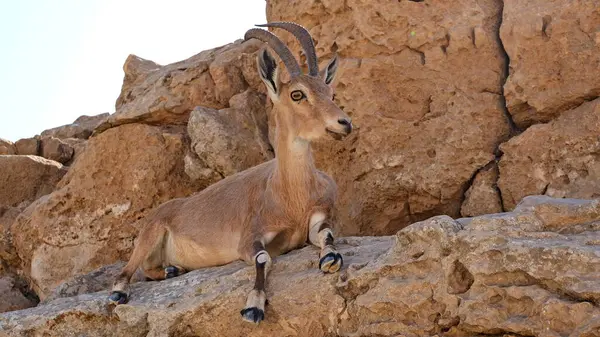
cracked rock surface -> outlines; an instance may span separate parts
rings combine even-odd
[[[351,237],[338,239],[339,248],[346,262],[341,274],[325,275],[317,270],[318,249],[307,247],[276,258],[268,281],[266,319],[258,326],[243,322],[238,314],[253,283],[253,269],[241,262],[195,271],[167,281],[134,283],[129,304],[112,308],[106,300],[108,291],[57,299],[34,308],[0,315],[0,335],[15,336],[59,335],[64,336],[294,336],[464,336],[487,335],[532,336],[597,336],[600,332],[600,253],[600,201],[549,198],[544,196],[527,197],[513,212],[454,220],[447,216],[439,216],[411,225],[391,237]]]
[[[500,146],[503,155],[499,163],[500,177],[498,181],[498,186],[501,190],[504,207],[510,211],[525,195],[544,194],[554,197],[581,198],[583,199],[600,198],[600,99],[585,103],[575,109],[564,112],[560,116],[549,123],[531,126],[520,135],[513,138]]]
[[[504,5],[502,25],[500,32],[503,43],[510,60],[510,72],[504,89],[508,109],[517,125],[523,128],[533,124],[548,122],[558,116],[563,112],[600,96],[600,6],[596,0],[574,0],[570,1],[552,0],[533,0],[529,1],[505,0]]]

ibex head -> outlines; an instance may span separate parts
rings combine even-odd
[[[286,83],[282,82],[279,77],[277,62],[265,48],[260,52],[257,59],[257,64],[260,77],[267,87],[269,95],[278,113],[283,114],[277,118],[287,124],[288,132],[294,132],[293,136],[306,140],[314,140],[328,133],[340,138],[349,134],[352,130],[351,118],[332,101],[333,91],[331,87],[337,68],[337,57],[332,58],[326,68],[319,72],[317,58],[313,41],[308,31],[303,27],[297,24],[288,22],[274,22],[257,26],[261,27],[276,27],[285,29],[294,35],[299,41],[307,57],[309,74],[302,74],[300,67],[289,49],[278,37],[266,30],[254,28],[247,31],[245,35],[245,40],[255,38],[267,43],[279,56],[290,74],[290,81]]]

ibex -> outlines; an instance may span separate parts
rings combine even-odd
[[[254,38],[265,42],[278,54],[290,75],[290,80],[283,84],[278,75],[278,63],[265,48],[257,56],[258,71],[273,104],[272,114],[276,122],[274,142],[275,159],[230,176],[187,198],[175,199],[162,204],[143,220],[144,226],[139,235],[130,260],[115,281],[109,299],[118,304],[126,303],[128,296],[128,285],[131,277],[140,265],[147,279],[159,280],[174,277],[191,270],[225,264],[241,259],[255,266],[256,272],[255,284],[241,313],[244,320],[257,323],[263,320],[266,300],[265,282],[273,257],[302,246],[308,241],[320,248],[319,267],[325,274],[339,271],[343,263],[342,256],[335,250],[331,226],[331,219],[337,188],[331,177],[316,169],[311,152],[311,141],[330,134],[338,139],[349,134],[352,129],[351,118],[333,103],[331,85],[337,69],[337,57],[333,58],[323,71],[319,71],[314,43],[308,31],[297,23],[275,22],[256,26],[282,28],[292,33],[299,41],[307,57],[308,75],[303,74],[299,65],[289,49],[278,37],[266,30],[255,28],[246,31],[245,40]]]

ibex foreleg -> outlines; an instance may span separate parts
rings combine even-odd
[[[321,248],[319,264],[319,269],[326,273],[333,273],[339,271],[343,265],[343,258],[336,250],[334,243],[334,239],[330,224],[325,213],[320,213],[320,212],[313,215],[310,220],[309,240],[312,244]]]
[[[253,260],[256,270],[256,275],[254,288],[248,295],[245,307],[240,312],[240,313],[245,321],[252,322],[257,324],[264,319],[264,316],[266,300],[265,288],[266,284],[266,278],[272,261],[262,242],[256,241],[253,245],[253,252],[254,250]]]

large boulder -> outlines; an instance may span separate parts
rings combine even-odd
[[[504,89],[507,107],[516,124],[522,128],[533,124],[547,122],[565,111],[575,107],[584,102],[600,96],[600,78],[598,70],[600,66],[600,7],[597,1],[591,0],[534,0],[528,1],[506,0],[504,4],[501,32],[502,41],[510,60],[510,74]]]
[[[186,124],[191,111],[197,106],[219,109],[226,108],[231,97],[246,90],[252,86],[259,90],[260,80],[255,70],[255,53],[262,45],[260,41],[237,42],[200,53],[186,60],[163,66],[133,55],[128,56],[123,68],[125,75],[121,93],[116,103],[116,112],[100,125],[96,131],[100,132],[112,126],[135,122],[143,122],[157,124]]]
[[[65,164],[69,162],[72,158],[74,154],[74,148],[66,142],[58,138],[54,137],[42,137],[41,142],[41,156],[45,158]]]
[[[346,234],[391,234],[412,222],[439,214],[459,216],[463,195],[475,173],[493,160],[495,147],[509,135],[509,126],[501,97],[506,61],[498,37],[502,3],[495,0],[417,1],[352,0],[348,1],[289,1],[267,0],[267,16],[269,21],[295,21],[307,27],[315,39],[317,52],[323,64],[336,52],[341,59],[335,87],[337,104],[353,118],[356,131],[343,142],[325,141],[316,145],[318,166],[332,175],[340,187],[340,219],[342,232]],[[279,33],[300,54],[293,36]]]
[[[191,147],[193,151],[190,155],[198,158],[200,164],[186,167],[188,174],[193,177],[196,172],[203,172],[196,167],[207,168],[222,178],[244,170],[273,158],[273,150],[269,144],[268,133],[267,115],[265,111],[265,95],[249,89],[232,97],[229,104],[230,108],[218,110],[204,107],[198,107],[192,111],[188,125],[188,133],[191,139]]]
[[[17,218],[12,228],[13,242],[21,259],[23,272],[29,279],[33,288],[42,299],[64,280],[79,273],[86,272],[103,265],[128,258],[137,230],[133,225],[154,207],[170,199],[189,195],[197,188],[184,173],[183,157],[189,145],[182,128],[160,127],[137,124],[132,124],[113,128],[89,140],[86,151],[78,158],[60,184],[60,189],[38,200]]]
[[[0,206],[17,206],[24,202],[30,203],[44,195],[51,193],[56,187],[58,183],[66,172],[64,168],[60,163],[35,156],[0,155]]]
[[[104,122],[109,117],[109,112],[90,116],[86,115],[83,115],[77,118],[73,123],[69,124],[46,130],[41,133],[41,137],[53,137],[61,139],[73,138],[80,139],[88,139],[91,135],[97,126]]]
[[[307,247],[276,258],[268,280],[266,319],[257,326],[243,322],[239,313],[253,284],[254,268],[238,262],[219,267],[197,270],[169,281],[133,283],[130,303],[115,308],[108,306],[107,291],[58,299],[35,308],[0,315],[0,331],[9,336],[58,335],[113,336],[407,336],[476,336],[480,335],[511,336],[598,336],[600,332],[600,309],[595,305],[600,299],[600,257],[597,253],[600,240],[600,201],[528,197],[514,212],[454,220],[446,216],[438,216],[405,228],[394,237],[341,238],[337,240],[346,264],[339,274],[323,275],[317,268],[318,249]]]
[[[39,137],[33,137],[29,138],[19,139],[15,144],[16,150],[16,154],[21,155],[40,155],[40,141]]]
[[[13,234],[11,227],[16,219],[26,206],[35,200],[53,191],[66,171],[60,163],[34,156],[0,155],[0,299],[0,312],[23,309],[33,306],[38,302],[31,296],[26,281],[19,277],[21,261],[13,244]]]
[[[582,198],[600,198],[600,138],[600,98],[591,102],[587,102],[572,110],[564,112],[557,118],[546,124],[532,126],[520,135],[511,139],[500,147],[503,155],[499,163],[500,174],[498,185],[501,191],[504,207],[510,211],[525,195],[544,194],[555,197]]]
[[[12,155],[16,154],[16,148],[13,142],[0,138],[0,155]]]

